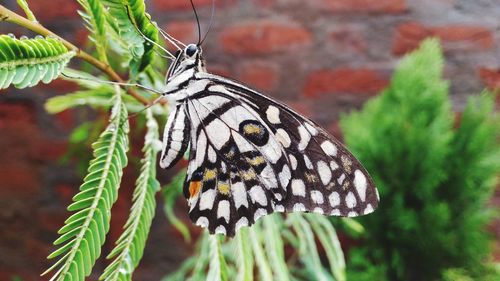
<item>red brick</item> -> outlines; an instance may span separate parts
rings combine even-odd
[[[339,51],[343,54],[347,53],[354,54],[361,54],[365,52],[367,45],[364,30],[360,27],[352,25],[347,25],[338,27],[330,33],[330,38],[334,49]]]
[[[484,84],[490,89],[495,90],[495,89],[500,90],[500,69],[492,69],[483,67],[479,69],[479,75]]]
[[[197,24],[193,21],[174,21],[167,24],[164,28],[166,32],[178,40],[179,40],[185,44],[194,43],[198,42]],[[176,49],[172,45],[168,43],[169,49]]]
[[[62,18],[77,18],[81,17],[77,14],[77,10],[81,9],[81,7],[76,1],[58,0],[45,1],[42,0],[30,1],[29,6],[39,21],[56,21]]]
[[[436,37],[440,38],[444,46],[445,50],[478,50],[491,49],[494,45],[494,40],[492,32],[487,28],[482,26],[464,25],[429,26],[426,26],[419,23],[407,23],[399,26],[397,29],[394,40],[392,49],[394,54],[401,55],[413,50],[413,49],[417,48],[422,40],[428,37]]]
[[[407,6],[405,0],[313,0],[312,2],[319,6],[322,9],[329,11],[343,13],[373,13],[394,14],[398,14],[407,11]]]
[[[238,78],[243,82],[251,86],[263,91],[273,91],[278,84],[279,80],[279,76],[278,67],[268,63],[255,62],[249,63],[243,65],[239,72]]]
[[[155,6],[160,10],[168,11],[171,10],[192,10],[192,7],[189,1],[179,0],[154,0],[153,2]],[[214,1],[212,0],[194,0],[193,2],[196,9],[199,9],[203,7],[211,6]],[[234,0],[216,0],[215,3],[216,7],[223,6],[234,2]]]
[[[229,53],[243,55],[253,55],[284,51],[292,49],[295,47],[302,47],[311,43],[311,35],[309,31],[297,24],[276,22],[268,20],[259,20],[261,21],[243,23],[231,26],[222,31],[221,42],[224,50]]]
[[[323,70],[311,73],[308,78],[304,90],[304,95],[308,97],[318,97],[324,94],[375,94],[388,85],[388,80],[375,70],[362,68],[361,69],[341,68],[340,69],[328,70]]]

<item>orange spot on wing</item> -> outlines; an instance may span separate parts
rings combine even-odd
[[[191,181],[189,186],[189,190],[190,198],[192,198],[198,194],[200,190],[201,186],[201,181]]]

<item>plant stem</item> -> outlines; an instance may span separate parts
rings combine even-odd
[[[5,21],[13,23],[31,30],[41,35],[54,37],[60,40],[67,48],[76,52],[76,56],[80,58],[99,69],[110,77],[113,81],[122,83],[126,82],[107,64],[103,63],[66,40],[57,35],[40,24],[38,22],[29,20],[13,12],[2,5],[0,5],[0,21]],[[128,88],[126,92],[145,105],[150,104],[149,100],[140,95],[132,88]]]

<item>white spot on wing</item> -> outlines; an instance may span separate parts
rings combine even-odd
[[[284,166],[282,170],[279,174],[279,176],[280,182],[282,187],[285,188],[287,187],[289,182],[291,178],[291,175],[290,170],[287,165],[284,165]]]
[[[350,217],[355,217],[359,215],[357,212],[353,211],[349,212],[347,216]]]
[[[202,193],[201,197],[200,198],[199,208],[200,210],[211,209],[213,208],[213,206],[215,199],[216,191],[215,189],[211,189]]]
[[[320,214],[324,214],[324,210],[321,208],[317,207],[313,209],[313,212],[316,213]]]
[[[364,201],[365,201],[366,197],[367,181],[367,180],[364,174],[359,170],[355,170],[354,175],[354,185],[361,200]]]
[[[246,192],[244,184],[241,182],[236,182],[231,185],[231,189],[235,206],[236,210],[237,209],[242,206],[248,207],[247,192]]]
[[[253,202],[256,202],[263,206],[266,206],[267,204],[267,198],[265,193],[261,186],[255,186],[251,188],[249,192],[250,194],[250,196]]]
[[[285,212],[284,206],[282,205],[276,205],[274,209],[276,212]]]
[[[302,212],[306,211],[306,210],[305,206],[301,203],[296,203],[295,205],[294,203],[293,210],[295,212]]]
[[[227,223],[229,222],[230,214],[230,205],[228,200],[221,200],[218,205],[217,216],[217,218],[221,218],[221,217],[225,219]]]
[[[340,203],[340,197],[338,193],[337,192],[333,192],[329,195],[329,199],[328,197],[331,206],[334,207],[338,206]]]
[[[300,142],[298,146],[298,149],[302,151],[303,150],[307,147],[311,138],[311,136],[308,130],[302,125],[301,124],[298,128],[298,130],[300,137]]]
[[[323,204],[324,202],[323,194],[319,191],[318,190],[315,190],[311,191],[311,199],[314,203],[319,204]]]
[[[345,202],[348,208],[354,208],[357,204],[357,202],[355,196],[352,192],[349,192],[346,197],[345,200]]]
[[[304,154],[303,156],[306,168],[311,169],[313,169],[314,168],[312,163],[307,155]]]
[[[303,181],[299,179],[293,179],[291,185],[293,195],[305,197],[305,186]]]
[[[340,210],[336,209],[333,209],[330,213],[330,215],[335,216],[341,216]]]
[[[318,132],[317,128],[310,124],[311,123],[306,122],[305,125],[305,126],[312,136],[316,136],[318,133]]]
[[[341,185],[342,185],[342,184],[345,179],[345,174],[342,174],[337,180],[338,184]]]
[[[289,154],[289,160],[292,170],[296,170],[297,166],[297,159],[291,154]]]
[[[336,156],[337,154],[337,148],[331,141],[327,140],[321,144],[321,147],[324,152],[325,153],[330,156]]]
[[[256,210],[254,214],[254,221],[256,221],[263,216],[267,214],[267,210],[262,208],[260,208]]]
[[[374,210],[371,204],[368,204],[364,210],[363,213],[364,215],[372,213]]]
[[[332,160],[331,162],[330,160],[330,167],[332,171],[337,170],[335,169],[339,168],[338,164],[336,164],[338,163]]]
[[[318,161],[317,163],[317,167],[320,178],[323,184],[326,185],[330,182],[332,177],[332,173],[327,163],[323,161]]]
[[[266,113],[268,121],[273,124],[278,124],[281,122],[280,119],[279,113],[280,113],[278,108],[274,106],[270,105],[267,110]]]
[[[198,218],[195,224],[201,227],[205,227],[204,228],[208,227],[209,222],[207,218],[202,216]]]
[[[238,231],[241,227],[246,226],[250,225],[249,224],[248,219],[245,217],[243,217],[239,219],[235,226],[235,231]]]
[[[276,131],[275,135],[278,141],[286,148],[290,147],[291,141],[291,140],[288,134],[284,129],[280,128]]]
[[[224,226],[220,225],[215,229],[215,233],[217,234],[221,234],[226,235],[226,230]]]

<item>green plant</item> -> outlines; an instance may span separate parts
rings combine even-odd
[[[382,199],[380,207],[373,216],[362,217],[359,221],[367,228],[364,246],[350,251],[349,277],[353,280],[454,280],[451,276],[462,274],[461,280],[487,280],[492,273],[485,274],[485,265],[489,258],[491,242],[485,228],[495,211],[488,203],[494,189],[500,166],[500,148],[498,144],[500,121],[493,112],[494,102],[493,95],[485,93],[478,97],[471,98],[455,126],[455,115],[452,111],[448,95],[448,83],[441,78],[444,62],[438,40],[426,40],[419,49],[402,60],[394,75],[390,86],[379,96],[368,102],[361,111],[343,117],[341,123],[346,142],[373,176],[378,187]],[[460,270],[450,271],[452,267]]]
[[[130,280],[141,259],[155,210],[155,195],[160,189],[156,176],[156,155],[160,146],[157,118],[164,120],[168,113],[166,106],[159,104],[141,112],[154,98],[151,93],[129,86],[125,92],[118,86],[95,82],[99,79],[125,83],[120,75],[127,71],[132,82],[137,82],[149,87],[163,86],[163,77],[159,74],[166,69],[163,60],[154,59],[159,33],[146,14],[144,0],[117,1],[77,0],[82,8],[80,14],[89,30],[94,49],[88,53],[48,30],[37,21],[24,0],[19,0],[20,7],[27,14],[25,18],[0,5],[0,20],[16,24],[31,30],[40,35],[33,39],[17,39],[10,35],[0,35],[0,89],[12,86],[19,88],[34,86],[40,82],[49,83],[63,72],[68,76],[85,78],[78,81],[80,89],[76,92],[49,99],[46,104],[47,111],[52,114],[85,104],[101,112],[111,111],[110,117],[87,122],[75,129],[71,135],[72,153],[80,155],[89,135],[98,138],[92,145],[93,153],[80,192],[73,197],[73,202],[67,209],[73,213],[58,232],[60,237],[53,243],[60,247],[48,256],[55,262],[44,274],[52,274],[52,280],[83,280],[91,274],[95,262],[100,256],[110,225],[112,207],[117,198],[124,167],[129,163],[129,132],[141,132],[141,126],[137,125],[129,129],[128,112],[138,113],[139,120],[145,120],[145,135],[141,165],[134,193],[129,217],[115,247],[107,257],[111,261],[101,275],[101,280]],[[273,276],[282,280],[345,280],[345,268],[342,251],[333,226],[325,217],[314,215],[294,215],[284,218],[279,215],[269,216],[250,229],[243,229],[236,239],[223,241],[220,237],[203,233],[199,241],[197,254],[188,260],[171,279],[182,280],[190,274],[194,280],[253,280],[255,268],[262,280],[270,280]],[[189,231],[175,216],[172,207],[181,190],[184,171],[169,186],[163,189],[167,217],[176,225],[186,238],[190,237]],[[68,61],[75,58],[82,59],[102,72],[106,76],[100,77],[88,73],[67,68]],[[360,230],[361,226],[346,218],[346,225]],[[321,248],[325,251],[328,264],[322,262],[320,258]],[[290,255],[285,255],[285,247],[292,250]],[[233,255],[235,249],[240,255]],[[102,128],[102,133],[95,133]]]

